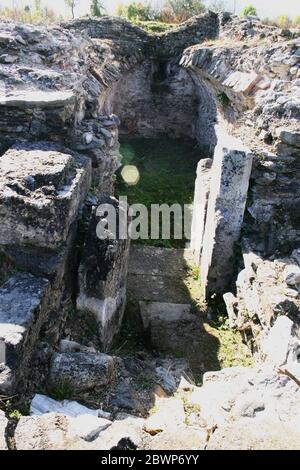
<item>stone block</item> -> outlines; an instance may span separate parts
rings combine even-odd
[[[89,159],[59,151],[59,147],[50,143],[44,142],[35,144],[20,144],[7,151],[0,159],[0,215],[1,219],[0,236],[0,245],[31,246],[48,249],[56,249],[64,243],[67,239],[71,224],[76,220],[80,208],[84,200],[90,185],[91,177],[91,164]]]
[[[295,131],[291,131],[287,129],[281,128],[277,128],[276,131],[276,135],[280,141],[288,145],[300,148],[300,132]]]
[[[30,363],[39,336],[40,330],[47,317],[50,307],[51,302],[49,290],[49,281],[26,273],[19,273],[10,278],[0,289],[0,342],[2,353],[2,359],[3,363],[0,367],[0,392],[7,394],[12,392],[18,387],[21,382],[23,387],[29,371]]]
[[[57,353],[53,355],[50,371],[50,379],[52,384],[56,385],[60,383],[66,383],[78,392],[102,387],[109,384],[112,379],[114,367],[114,363],[113,358],[105,354],[79,353]]]

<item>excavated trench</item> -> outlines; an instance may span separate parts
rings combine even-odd
[[[36,214],[22,214],[24,226],[34,220],[26,243],[18,232],[14,233],[13,245],[7,234],[15,222],[12,207],[7,207],[8,220],[4,243],[6,252],[11,256],[11,251],[25,266],[26,274],[17,274],[18,282],[9,286],[23,299],[32,281],[32,272],[41,284],[33,287],[42,322],[29,324],[29,342],[21,347],[19,357],[7,364],[20,384],[23,372],[34,356],[30,386],[58,400],[69,398],[77,400],[92,408],[104,406],[115,417],[121,410],[146,417],[153,408],[155,396],[174,395],[183,376],[200,385],[205,372],[235,365],[250,365],[253,357],[240,336],[225,323],[226,307],[214,294],[224,293],[234,277],[234,255],[235,243],[239,242],[252,164],[246,150],[226,139],[221,117],[231,118],[236,103],[202,73],[178,63],[182,50],[194,42],[179,35],[179,46],[172,55],[168,35],[163,39],[145,38],[139,53],[116,71],[111,64],[111,51],[95,41],[87,70],[88,82],[84,91],[76,96],[42,96],[41,102],[13,100],[8,106],[20,106],[19,119],[27,123],[23,107],[49,106],[43,125],[39,122],[40,112],[34,112],[29,127],[34,145],[26,143],[3,154],[15,172],[15,158],[25,159],[24,175],[16,173],[17,184],[10,188],[20,199],[25,198],[24,209],[53,205],[53,213],[40,222]],[[97,204],[112,203],[120,215],[119,202],[111,197],[116,174],[115,196],[127,196],[129,204],[142,204],[149,210],[151,204],[190,206],[190,232],[177,240],[172,230],[170,238],[164,238],[160,229],[157,237],[150,238],[151,222],[148,218],[148,237],[129,244],[128,240],[99,240],[97,234]],[[134,166],[138,176],[135,184],[127,184],[123,171],[126,166]],[[48,168],[49,150],[58,167],[53,189],[52,170]],[[127,60],[131,52],[131,41],[126,39],[122,47]],[[101,53],[107,61],[108,74],[100,66]],[[53,124],[53,115],[59,115],[66,125]],[[46,159],[41,182],[39,164],[42,157]],[[42,141],[48,134],[58,145]],[[8,148],[16,141],[13,133],[8,139]],[[41,346],[36,355],[32,352],[40,340]],[[64,290],[73,292],[73,298],[66,297]],[[83,223],[77,227],[84,206]],[[171,228],[177,216],[170,214]],[[21,362],[22,350],[29,354]],[[195,411],[185,409],[186,415],[191,416]],[[10,386],[4,375],[3,386]],[[130,34],[138,35],[130,25]],[[116,55],[121,45],[116,41]],[[12,426],[8,437],[15,435]],[[7,272],[11,267],[1,263]],[[93,30],[90,37],[98,38]],[[32,344],[30,327],[34,332]],[[183,407],[184,395],[179,406]]]
[[[116,88],[111,90],[104,107],[108,111],[117,114],[120,119],[120,152],[122,156],[121,167],[117,174],[116,197],[126,196],[129,204],[144,204],[148,210],[148,237],[131,242],[127,290],[127,304],[121,333],[112,346],[122,354],[138,354],[141,350],[154,357],[184,358],[197,382],[207,370],[216,370],[224,366],[249,362],[250,354],[239,336],[220,327],[227,312],[224,303],[217,298],[207,305],[200,284],[200,270],[191,247],[191,226],[197,168],[200,161],[207,162],[213,155],[217,142],[215,128],[218,113],[216,100],[212,91],[197,77],[172,61],[166,60],[149,60],[126,75]],[[175,239],[172,228],[170,239],[163,239],[160,225],[159,237],[151,240],[151,204],[166,204],[170,207],[177,202],[182,208],[189,205],[189,237],[182,231],[182,239]],[[124,181],[123,170],[127,165],[135,166],[139,177],[133,185]],[[172,213],[170,219],[173,228],[177,215]]]

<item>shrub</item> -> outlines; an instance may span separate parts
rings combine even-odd
[[[298,16],[296,16],[293,20],[293,26],[300,26],[300,15]]]
[[[278,26],[278,27],[283,28],[289,28],[291,26],[291,22],[290,18],[286,15],[281,15],[276,18],[276,22]]]
[[[0,17],[5,19],[23,23],[45,23],[47,24],[57,22],[58,18],[53,10],[50,8],[39,9],[35,8],[31,9],[28,5],[24,9],[18,8],[0,8]],[[39,6],[38,1],[35,6]]]
[[[257,16],[257,12],[256,8],[253,5],[249,5],[247,6],[243,9],[242,14],[244,16]]]

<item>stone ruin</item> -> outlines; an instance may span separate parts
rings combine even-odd
[[[282,327],[289,331],[287,345],[299,329],[300,287],[300,189],[300,55],[299,32],[288,32],[265,26],[255,19],[240,20],[230,15],[209,12],[160,35],[151,35],[121,19],[105,17],[98,20],[85,18],[50,27],[22,25],[1,20],[0,42],[0,393],[9,396],[17,392],[23,393],[44,380],[58,381],[67,377],[70,382],[90,386],[109,383],[113,367],[112,358],[105,354],[121,327],[125,304],[130,246],[126,240],[100,241],[96,235],[97,215],[95,209],[103,201],[119,206],[114,196],[114,176],[121,164],[118,133],[157,137],[164,135],[196,139],[206,158],[199,161],[196,178],[190,256],[200,269],[202,286],[207,299],[216,294],[224,295],[231,326],[253,337],[255,352],[273,358],[274,348],[264,352],[264,342],[280,316],[285,316],[293,323]],[[71,298],[79,310],[94,318],[102,353],[70,345],[61,346],[67,317],[67,301]],[[290,357],[294,376],[300,378],[299,356],[288,348],[276,366],[284,366]],[[26,433],[26,418],[17,429],[16,441],[22,449],[22,432]],[[170,313],[175,318],[187,315],[186,306]],[[152,314],[157,318],[157,310],[141,306],[143,316]],[[211,442],[211,448],[221,446],[217,435]],[[203,392],[194,402],[203,404]],[[68,449],[75,445],[73,441],[64,442]],[[225,381],[236,379],[230,372]],[[232,426],[226,417],[223,426]],[[81,367],[87,369],[82,379]],[[224,380],[221,372],[216,382]],[[40,444],[29,443],[29,449]],[[228,434],[239,433],[236,428]]]

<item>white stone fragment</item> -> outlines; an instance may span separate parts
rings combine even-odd
[[[104,417],[108,419],[110,418],[110,413],[106,413],[101,410],[93,410],[86,407],[74,401],[65,400],[61,402],[59,402],[51,398],[44,395],[36,394],[31,402],[30,413],[33,416],[40,416],[46,413],[50,413],[50,412],[63,414],[69,417],[77,417],[83,415],[89,415],[97,417]]]
[[[292,265],[287,265],[285,269],[284,268],[283,276],[286,283],[291,286],[296,286],[294,285],[300,284],[300,268],[298,265],[294,265],[290,264]]]

